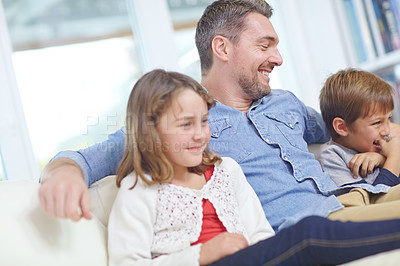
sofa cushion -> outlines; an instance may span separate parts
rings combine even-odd
[[[16,181],[4,181],[0,182],[0,209],[1,213],[0,224],[0,265],[24,266],[28,265],[53,266],[107,266],[107,254],[106,243],[107,231],[103,224],[96,216],[91,220],[82,219],[78,222],[64,219],[54,219],[50,218],[41,210],[38,197],[39,184],[32,181],[22,180]]]
[[[112,206],[118,191],[116,184],[116,176],[109,176],[102,179],[91,185],[89,189],[90,194],[91,198],[91,210],[93,215],[97,217],[102,224],[107,228],[108,223],[108,219],[111,211]]]

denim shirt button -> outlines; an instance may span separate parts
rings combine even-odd
[[[285,160],[288,160],[287,156],[283,156],[284,161]]]
[[[289,127],[292,128],[293,128],[293,124],[289,123]]]

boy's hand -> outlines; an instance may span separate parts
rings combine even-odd
[[[350,161],[347,166],[352,171],[353,175],[354,178],[358,178],[358,174],[360,173],[361,177],[365,178],[368,174],[372,173],[375,168],[377,167],[381,167],[384,165],[386,158],[382,155],[376,152],[367,152],[363,153],[360,153],[355,155]]]
[[[399,134],[393,132],[392,135],[385,140],[383,139],[379,140],[379,144],[381,147],[383,153],[386,157],[386,160],[383,166],[383,167],[391,172],[396,176],[399,176],[400,172],[400,135],[397,135]]]
[[[390,134],[384,139],[379,140],[379,144],[381,148],[383,154],[388,158],[391,156],[395,156],[400,157],[400,135],[394,135]]]
[[[396,136],[400,136],[400,126],[399,124],[391,123],[389,124],[390,130],[391,135]]]

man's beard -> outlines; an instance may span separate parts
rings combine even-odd
[[[270,91],[263,85],[258,81],[258,79],[257,74],[252,77],[254,78],[251,79],[247,77],[243,74],[241,74],[240,76],[239,74],[238,82],[242,89],[245,94],[252,100],[256,100],[261,98],[269,94]]]

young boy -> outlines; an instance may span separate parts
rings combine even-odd
[[[342,192],[347,193],[339,197],[347,197],[345,204],[354,205],[378,203],[400,199],[400,193],[394,193],[394,186],[399,185],[400,163],[400,137],[390,135],[390,126],[391,114],[394,108],[393,90],[390,85],[377,76],[371,73],[354,69],[348,69],[335,73],[327,79],[320,93],[320,107],[323,118],[331,135],[331,141],[323,145],[317,158],[325,172],[328,172],[333,181],[339,186],[343,188]],[[388,191],[398,195],[388,197]],[[362,179],[358,174],[360,167]]]

